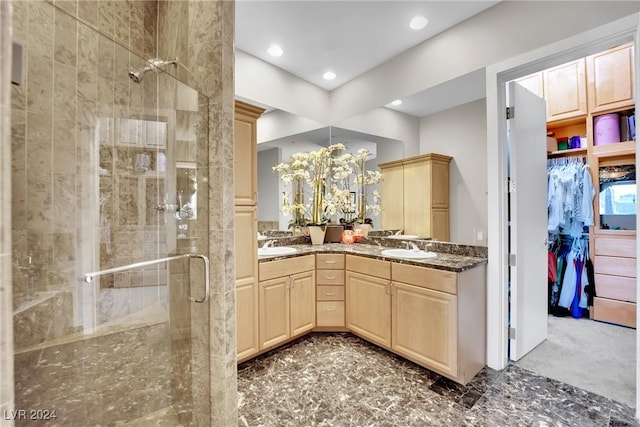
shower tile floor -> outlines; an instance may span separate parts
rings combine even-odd
[[[392,354],[348,333],[326,334],[317,333],[308,335],[286,346],[239,365],[238,370],[239,426],[268,426],[273,427],[298,426],[386,426],[447,426],[451,427],[464,426],[510,427],[517,426],[639,426],[634,419],[634,409],[624,404],[511,365],[499,372],[485,367],[467,386],[462,386]]]

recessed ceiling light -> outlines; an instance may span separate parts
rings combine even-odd
[[[413,30],[419,30],[425,28],[428,23],[428,19],[422,16],[416,16],[410,20],[409,27]]]
[[[325,73],[324,72],[323,78],[327,80],[332,80],[336,78],[336,74],[334,72],[330,71],[329,71]]]
[[[392,100],[391,105],[396,106],[398,106],[402,104],[402,100],[398,99],[397,99],[393,101]]]
[[[282,55],[283,54],[283,50],[279,45],[275,44],[273,44],[268,48],[268,52],[271,56],[278,57]]]

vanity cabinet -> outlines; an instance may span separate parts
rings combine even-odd
[[[316,327],[325,330],[337,329],[342,330],[345,325],[345,256],[342,254],[316,254]]]
[[[237,360],[243,361],[258,353],[260,349],[259,334],[258,301],[258,281],[257,232],[257,206],[256,202],[257,184],[254,171],[256,166],[257,148],[255,128],[257,119],[264,110],[236,100],[235,109],[234,132],[234,237],[235,255],[236,303],[236,328]]]
[[[484,287],[485,267],[481,266],[458,273],[398,263],[391,263],[392,325],[392,350],[408,359],[437,372],[461,384],[466,384],[486,365],[486,295]]]
[[[346,325],[348,329],[369,341],[387,348],[391,348],[391,295],[390,290],[391,262],[350,255],[346,255]]]
[[[382,212],[393,212],[396,217],[399,213],[398,205],[399,201],[398,193],[402,192],[402,227],[397,219],[392,219],[389,214],[383,214],[382,229],[403,229],[404,234],[409,234],[448,242],[450,233],[449,216],[449,167],[452,157],[433,153],[429,153],[396,161],[379,164],[383,177],[383,184],[381,198]],[[398,173],[401,167],[402,173]]]
[[[485,366],[486,340],[486,316],[485,267],[481,266],[458,273],[418,266],[346,255],[347,327],[358,335],[464,385]]]
[[[314,328],[316,323],[315,274],[315,261],[314,254],[263,263],[259,264],[259,330],[260,350],[268,349],[307,332]]]

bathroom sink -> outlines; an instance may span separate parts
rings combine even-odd
[[[404,240],[410,240],[417,239],[420,237],[417,235],[407,235],[402,234],[398,235],[393,235],[387,236],[390,238]]]
[[[405,249],[386,249],[381,252],[382,255],[392,257],[410,259],[427,259],[434,258],[438,255],[434,252],[426,252],[421,250]]]
[[[258,256],[267,256],[282,255],[289,254],[297,252],[296,248],[283,246],[281,247],[274,247],[262,248],[258,248]]]

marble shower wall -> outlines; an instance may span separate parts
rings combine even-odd
[[[0,2],[0,57],[5,58],[0,64],[0,414],[4,414],[14,409],[13,336],[12,305],[11,238],[11,189],[10,185],[11,175],[10,154],[11,150],[10,133],[10,81],[11,59],[11,41],[12,30],[11,19],[11,2]],[[9,420],[5,420],[2,425],[12,426],[13,422]]]
[[[202,311],[203,307],[192,305],[192,313],[194,349],[194,370],[211,368],[210,376],[205,377],[194,374],[195,390],[210,389],[211,415],[212,425],[237,426],[237,373],[236,360],[234,255],[233,208],[233,154],[234,62],[233,47],[235,6],[233,1],[177,1],[173,2],[160,2],[158,33],[158,56],[169,58],[179,57],[184,64],[175,71],[178,78],[209,98],[209,128],[207,145],[203,146],[206,164],[198,164],[198,173],[206,173],[202,187],[202,203],[207,204],[209,212],[208,224],[200,223],[198,232],[208,236],[208,240],[197,240],[199,244],[206,242],[208,248],[202,248],[211,257],[211,296],[208,314]],[[194,413],[195,418],[204,414]],[[206,361],[201,355],[209,355]]]
[[[125,73],[129,69],[143,66],[144,60],[130,53],[125,46],[142,55],[153,55],[155,51],[157,8],[145,1],[129,2],[62,1],[58,2],[31,1],[14,3],[13,19],[14,39],[25,46],[25,84],[12,87],[12,189],[14,310],[22,312],[26,302],[41,300],[55,291],[57,301],[46,318],[29,316],[30,312],[16,316],[16,334],[25,346],[67,335],[81,320],[72,318],[73,300],[78,298],[76,284],[80,272],[100,264],[92,258],[104,255],[96,252],[97,245],[114,247],[138,259],[159,248],[149,248],[149,234],[157,233],[156,227],[97,230],[98,239],[91,238],[97,225],[93,220],[99,214],[110,222],[120,218],[113,212],[114,198],[105,188],[108,183],[112,192],[115,184],[107,179],[98,181],[97,156],[114,148],[116,118],[136,116],[157,104],[155,81],[150,79],[142,85],[134,85]],[[103,189],[101,210],[97,210],[95,189],[100,184]],[[95,149],[96,134],[101,144],[100,154]],[[102,265],[110,265],[110,259],[101,259]],[[125,181],[121,190],[126,194],[128,187]],[[106,280],[102,286],[116,286]]]
[[[90,306],[91,295],[76,288],[79,275],[98,266],[103,268],[166,255],[169,248],[162,224],[164,218],[154,209],[163,184],[151,171],[157,169],[158,140],[148,136],[160,135],[165,113],[175,105],[176,80],[151,74],[138,85],[128,79],[127,70],[144,66],[143,58],[156,57],[157,1],[64,1],[56,2],[13,2],[16,11],[12,21],[16,39],[26,47],[26,84],[12,87],[12,191],[14,296],[16,351],[16,404],[22,408],[56,408],[60,417],[52,425],[85,425],[85,421],[105,425],[120,420],[134,419],[173,404],[172,412],[187,423],[191,416],[190,381],[172,373],[191,373],[190,314],[184,307],[184,286],[190,283],[187,269],[176,268],[172,275],[173,293],[182,297],[169,300],[166,290],[157,285],[158,273],[118,275],[101,282],[96,313],[84,313],[82,309]],[[143,322],[126,324],[126,331],[89,336],[83,335],[93,316],[99,324],[145,309]],[[138,154],[151,154],[149,170],[136,168]],[[143,124],[146,147],[135,146]],[[169,327],[167,311],[171,312],[172,322]],[[188,122],[194,113],[184,113]]]
[[[196,156],[199,214],[188,249],[209,255],[212,261],[210,305],[190,305],[190,312],[172,324],[168,333],[173,349],[192,345],[192,353],[174,352],[173,368],[182,367],[185,380],[172,383],[172,390],[190,388],[194,395],[173,395],[173,404],[177,412],[192,400],[196,408],[190,415],[178,414],[196,425],[233,425],[237,423],[235,341],[235,284],[233,274],[233,174],[233,43],[234,1],[54,1],[50,1],[15,2],[16,13],[12,22],[16,40],[26,45],[26,85],[12,88],[12,195],[14,288],[19,292],[14,305],[34,296],[49,301],[39,307],[49,312],[45,322],[31,322],[26,314],[16,333],[22,337],[20,359],[42,362],[43,352],[26,348],[74,332],[71,310],[78,272],[86,269],[79,254],[96,253],[101,243],[115,246],[129,244],[128,237],[145,240],[145,229],[103,240],[100,228],[93,239],[81,237],[77,230],[96,225],[87,220],[103,213],[117,219],[117,211],[108,201],[101,212],[97,209],[92,188],[110,188],[99,180],[96,161],[100,154],[82,142],[90,141],[99,123],[101,139],[108,132],[102,146],[107,159],[117,123],[99,122],[100,118],[128,117],[143,108],[157,89],[149,82],[137,86],[114,72],[143,66],[139,57],[179,58],[181,65],[170,72],[208,98],[201,97],[199,113],[208,119],[208,130],[200,129],[198,141],[185,144],[177,155],[189,160]],[[190,285],[194,294],[202,289],[200,263],[191,262],[190,276],[178,269],[172,273],[170,286]],[[47,385],[32,396],[20,395],[21,402],[47,402]],[[128,398],[127,390],[102,390],[102,398]],[[150,333],[146,343],[147,352],[157,344],[160,334]],[[171,315],[182,309],[172,296],[169,300]],[[80,417],[91,407],[86,400],[76,408]],[[144,382],[145,369],[140,369],[140,376],[132,382]],[[85,340],[83,351],[90,351],[92,340]],[[127,364],[128,373],[139,371],[135,365]],[[41,363],[37,372],[52,374]],[[71,341],[55,350],[63,350],[75,344]],[[26,377],[22,387],[38,380]],[[83,387],[101,382],[84,380]],[[66,359],[62,366],[79,366]],[[82,392],[79,380],[75,391]],[[115,279],[110,286],[118,290]],[[117,285],[127,287],[127,280]]]

